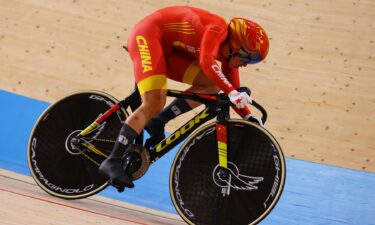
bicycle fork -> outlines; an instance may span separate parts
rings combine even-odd
[[[218,177],[222,180],[224,181],[228,184],[227,187],[223,188],[222,191],[223,196],[231,194],[230,193],[231,179],[231,175],[229,169],[228,169],[227,148],[227,127],[225,124],[217,123],[216,122],[217,142],[218,156],[219,164]]]
[[[219,168],[217,175],[219,179],[227,183],[227,187],[222,187],[222,192],[223,196],[229,195],[231,186],[231,174],[228,168],[228,161],[227,154],[228,156],[227,135],[228,134],[227,127],[227,122],[230,118],[229,109],[230,103],[225,95],[219,95],[217,106],[218,104],[217,110],[218,116],[217,114],[216,129],[216,134],[218,154]]]

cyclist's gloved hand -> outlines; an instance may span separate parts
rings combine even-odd
[[[248,121],[259,125],[263,127],[264,127],[264,125],[262,121],[262,120],[251,114],[247,114],[249,115],[246,115],[244,119]]]
[[[238,108],[244,108],[245,105],[253,103],[252,102],[252,100],[249,95],[245,92],[238,92],[237,90],[233,90],[228,94],[228,98],[229,96],[231,102]]]

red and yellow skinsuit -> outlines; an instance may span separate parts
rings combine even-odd
[[[227,35],[227,23],[222,17],[204,10],[196,8],[183,6],[176,6],[161,9],[144,18],[134,27],[129,35],[127,45],[134,65],[135,79],[139,90],[141,94],[150,90],[161,89],[167,89],[167,78],[188,84],[192,84],[196,76],[202,71],[207,76],[226,94],[240,86],[238,68],[230,68],[224,58],[218,56],[220,46],[226,41]],[[246,106],[245,109],[237,110],[242,117],[250,113]],[[216,60],[221,61],[221,69]]]

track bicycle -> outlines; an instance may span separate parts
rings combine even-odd
[[[138,159],[128,171],[133,180],[141,178],[149,167],[178,144],[184,142],[175,157],[170,172],[170,193],[172,201],[179,215],[189,224],[257,224],[269,214],[279,199],[285,183],[286,169],[283,153],[276,139],[263,127],[253,122],[230,118],[230,108],[232,104],[225,94],[203,94],[171,90],[167,90],[167,96],[194,100],[205,104],[204,109],[159,143],[149,149],[144,148],[144,131],[139,135],[131,146],[132,152],[137,154]],[[102,161],[110,154],[120,129],[128,115],[141,105],[140,93],[136,90],[120,102],[105,92],[93,91],[78,92],[65,97],[48,107],[42,114],[34,126],[29,140],[27,156],[29,168],[32,176],[38,185],[49,194],[64,199],[78,199],[94,195],[109,185],[108,180],[97,171]],[[252,105],[262,113],[261,119],[265,124],[268,112],[254,100]],[[243,88],[243,91],[251,92],[248,88]]]

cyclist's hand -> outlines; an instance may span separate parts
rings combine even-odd
[[[228,94],[228,98],[229,96],[231,102],[238,108],[244,108],[245,105],[253,103],[252,102],[252,100],[249,95],[245,92],[238,92],[237,90],[233,90]]]
[[[248,121],[259,125],[263,127],[264,127],[264,125],[262,121],[262,120],[251,114],[247,114],[249,115],[246,115],[244,119]]]

